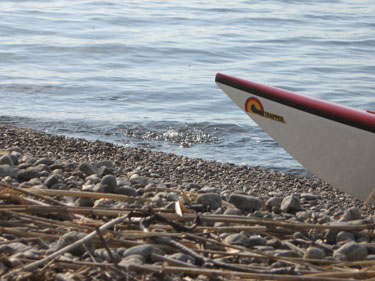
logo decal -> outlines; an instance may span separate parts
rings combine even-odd
[[[284,117],[271,113],[265,111],[263,106],[260,101],[256,98],[254,97],[250,97],[252,98],[248,98],[245,103],[245,111],[251,113],[256,114],[269,119],[280,122],[285,123]]]

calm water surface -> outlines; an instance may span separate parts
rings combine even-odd
[[[375,109],[375,5],[372,0],[312,1],[277,0],[271,1],[180,1],[66,0],[52,1],[1,0],[0,8],[0,122],[64,135],[109,141],[120,145],[137,146],[199,158],[294,171],[302,167],[253,123],[214,83],[215,73],[221,72],[315,97],[362,109]]]

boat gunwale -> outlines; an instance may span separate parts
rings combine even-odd
[[[266,99],[315,115],[334,121],[354,127],[374,133],[375,133],[375,115],[369,112],[364,111],[330,102],[325,101],[318,99],[293,93],[282,89],[268,86],[220,73],[217,73],[215,79],[216,82],[235,88]]]

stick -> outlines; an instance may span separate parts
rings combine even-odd
[[[19,273],[22,271],[27,271],[32,270],[41,265],[67,252],[92,239],[97,233],[96,229],[94,231],[82,238],[67,246],[44,258],[38,261],[34,262],[33,262],[18,269],[14,270],[3,276],[4,280],[5,279],[11,276]],[[108,222],[100,227],[99,228],[100,231],[105,230],[122,221],[128,218],[128,215],[125,215]]]

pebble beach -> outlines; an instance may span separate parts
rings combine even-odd
[[[142,149],[120,146],[109,143],[54,135],[8,125],[0,124],[0,212],[1,217],[0,236],[0,280],[238,280],[369,280],[375,277],[375,205],[367,204],[333,188],[315,177],[307,177],[254,167],[209,161]]]

